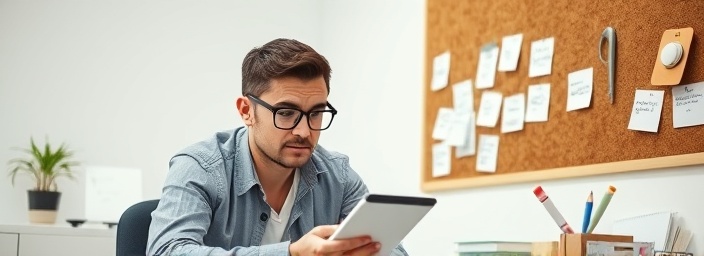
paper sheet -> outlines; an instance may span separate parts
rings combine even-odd
[[[593,87],[593,68],[588,68],[582,70],[576,71],[568,74],[568,84],[567,111],[571,111],[585,108],[589,107],[591,102]]]
[[[551,70],[553,57],[554,47],[554,39],[555,38],[551,37],[531,42],[531,47],[530,60],[529,73],[529,77],[535,77],[547,75],[551,74]]]
[[[453,105],[455,113],[470,113],[474,111],[474,100],[472,82],[471,80],[466,80],[453,85]]]
[[[522,92],[521,93],[506,97],[504,100],[502,116],[501,132],[506,133],[518,131],[523,130],[524,125],[525,105],[525,96]]]
[[[634,241],[641,242],[654,242],[654,250],[664,250],[671,223],[672,213],[668,212],[659,212],[650,214],[615,220],[613,224],[613,234],[628,234],[633,235]]]
[[[434,127],[432,137],[437,140],[444,140],[448,137],[452,124],[454,114],[454,110],[450,108],[439,108]]]
[[[691,241],[693,235],[691,231],[686,229],[680,231],[673,246],[673,247],[672,251],[681,252],[687,251],[688,246]]]
[[[692,84],[676,86],[672,87],[673,101],[673,122],[674,128],[693,126],[704,124],[704,82],[700,82]]]
[[[433,145],[432,151],[433,157],[433,166],[432,173],[433,177],[445,176],[449,174],[451,169],[451,163],[450,146],[446,144],[441,142],[442,143],[437,143]]]
[[[431,88],[432,91],[437,91],[446,87],[448,83],[449,78],[450,66],[450,60],[451,56],[449,50],[439,55],[434,58],[433,67],[433,74]]]
[[[517,34],[503,37],[502,42],[499,61],[498,71],[515,71],[516,69],[520,54],[523,36],[522,32],[521,34]]]
[[[657,132],[658,130],[664,95],[664,91],[658,90],[636,90],[634,102],[629,122],[628,129],[633,130],[652,132]]]
[[[490,43],[483,46],[480,53],[479,61],[477,69],[476,86],[479,90],[480,89],[490,88],[494,86],[495,77],[497,61],[498,61],[499,50],[498,46],[494,43]]]
[[[479,172],[495,172],[497,165],[498,150],[499,144],[499,136],[495,135],[479,135],[479,150],[476,161],[476,170]]]
[[[481,98],[480,105],[477,118],[477,126],[491,127],[495,127],[499,117],[501,109],[502,98],[502,94],[500,92],[490,91],[484,91]]]
[[[471,112],[467,112],[463,113],[453,112],[451,123],[451,127],[447,138],[445,141],[447,145],[454,146],[463,146],[467,142],[466,138],[468,134],[467,132],[469,127]]]
[[[140,169],[112,167],[91,166],[87,166],[85,170],[86,177],[85,198],[85,219],[93,221],[104,221],[117,222],[124,211],[129,207],[134,204],[142,201],[142,174]]]
[[[475,117],[475,113],[470,113],[470,120],[468,125],[466,140],[464,144],[455,148],[455,157],[458,158],[475,155],[476,151],[476,136]]]
[[[530,85],[528,89],[528,98],[527,102],[526,111],[525,122],[544,122],[548,121],[548,117],[550,98],[550,84],[546,84]]]
[[[676,235],[684,224],[683,219],[680,215],[675,212],[671,212],[670,222],[670,226],[669,230],[665,244],[664,250],[667,251],[674,251],[673,247],[677,239]]]

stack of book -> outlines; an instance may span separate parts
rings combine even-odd
[[[532,243],[530,242],[497,241],[469,241],[467,242],[457,242],[456,255],[461,256],[530,256],[532,249]]]

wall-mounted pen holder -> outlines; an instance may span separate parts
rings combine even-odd
[[[586,256],[587,241],[594,241],[617,242],[633,242],[633,236],[618,235],[592,234],[577,233],[575,234],[561,234],[560,237],[559,248],[558,252],[560,256]]]

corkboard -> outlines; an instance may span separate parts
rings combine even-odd
[[[651,86],[650,81],[661,37],[665,30],[688,27],[694,28],[694,36],[685,72],[680,85],[704,81],[704,54],[701,44],[704,33],[704,1],[612,1],[606,0],[584,1],[555,0],[551,1],[521,1],[503,0],[481,1],[427,0],[424,95],[425,105],[424,113],[422,187],[423,191],[432,191],[613,173],[704,163],[704,126],[673,129],[671,87]],[[504,96],[527,92],[529,84],[551,83],[551,93],[548,123],[525,123],[523,131],[504,134],[500,132],[500,119],[495,128],[476,127],[477,137],[481,134],[500,135],[500,142],[496,173],[479,173],[475,171],[475,156],[456,159],[452,150],[451,173],[447,176],[432,178],[432,145],[437,142],[431,135],[439,107],[452,107],[452,85],[467,79],[475,79],[481,45],[491,42],[501,43],[502,37],[523,32],[523,41],[517,71],[496,73],[494,90],[502,92]],[[665,91],[662,114],[658,133],[638,132],[627,129],[636,89],[660,89]],[[566,113],[567,83],[568,73],[593,66],[593,90],[591,107]],[[618,40],[615,97],[612,105],[607,94],[607,68],[598,58],[598,47],[602,31],[608,26],[615,28]],[[549,37],[555,37],[554,55],[551,75],[533,78],[528,78],[530,42]],[[433,58],[447,50],[451,51],[451,69],[447,88],[434,92],[430,90]],[[478,110],[482,90],[474,88],[474,109]]]

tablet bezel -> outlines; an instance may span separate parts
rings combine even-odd
[[[390,253],[424,217],[434,206],[437,202],[435,198],[392,195],[382,194],[373,194],[367,193],[361,199],[328,240],[342,239],[370,235],[374,241],[382,243],[382,248],[380,253]],[[384,219],[370,219],[370,216],[376,216]],[[378,225],[383,222],[385,225]],[[383,212],[379,211],[383,208]]]

